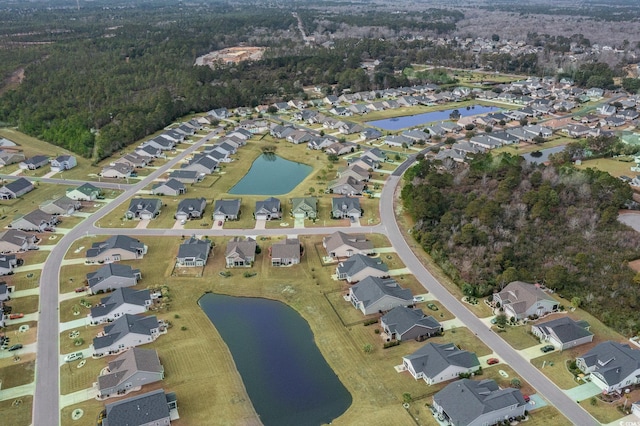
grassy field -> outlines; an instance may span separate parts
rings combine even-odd
[[[78,369],[77,367],[81,361],[70,362],[63,364],[60,368],[60,375],[61,379],[60,386],[60,391],[62,395],[64,395],[91,387],[92,383],[97,381],[97,378],[101,370],[107,366],[107,362],[103,359],[97,359],[87,358],[83,367]]]
[[[12,313],[20,313],[27,314],[34,313],[38,311],[39,298],[37,295],[13,298],[10,303],[13,309]]]
[[[524,349],[539,344],[539,340],[530,333],[531,327],[530,325],[526,325],[522,326],[506,326],[505,330],[499,332],[499,336],[512,346],[514,349],[519,350]],[[497,327],[491,327],[494,331],[498,332]]]
[[[37,321],[29,321],[16,324],[11,324],[6,326],[4,330],[5,334],[17,343],[22,343],[23,345],[30,344],[35,342],[37,337]],[[19,328],[24,325],[30,326],[27,332],[19,332]],[[26,355],[24,358],[26,359]]]
[[[422,344],[412,341],[383,351],[380,337],[374,334],[375,327],[344,326],[325,294],[339,294],[344,284],[330,279],[333,267],[323,267],[315,250],[308,250],[300,265],[287,268],[272,268],[264,250],[250,270],[258,274],[252,278],[243,277],[244,270],[231,270],[232,276],[221,279],[217,272],[225,269],[223,253],[225,239],[215,238],[214,256],[206,267],[202,278],[169,278],[171,268],[167,264],[167,253],[174,253],[181,239],[145,238],[144,242],[149,245],[149,253],[143,260],[133,263],[142,270],[143,282],[167,286],[169,294],[164,307],[156,314],[174,323],[169,333],[146,347],[157,348],[167,376],[162,385],[165,389],[177,392],[180,403],[181,424],[205,424],[214,414],[221,424],[252,424],[256,418],[228,349],[215,329],[195,302],[206,291],[235,295],[263,297],[283,301],[298,311],[310,324],[317,344],[324,356],[353,396],[353,403],[347,412],[332,423],[348,425],[356,423],[381,424],[405,423],[411,419],[401,405],[403,392],[421,396],[431,395],[438,390],[438,386],[430,387],[403,374],[396,373],[393,366],[401,363],[401,357],[417,349]],[[491,352],[466,329],[457,329],[438,339],[447,339],[477,352],[480,356]],[[84,415],[94,421],[100,407],[90,401],[79,405],[91,410]],[[304,236],[300,238],[305,247],[312,247],[322,240],[319,236]],[[416,407],[419,420],[425,424],[432,420],[426,409]],[[68,389],[79,389],[89,386],[93,378],[86,377]],[[372,352],[367,354],[362,350],[365,344],[375,345]],[[343,306],[360,315],[342,299]],[[95,334],[97,328],[89,328],[86,334]],[[63,410],[63,419],[72,406]],[[158,269],[151,265],[167,265]],[[69,374],[63,367],[61,375]],[[178,338],[181,345],[174,344]],[[199,398],[204,393],[208,398]]]
[[[583,161],[582,164],[575,166],[579,169],[585,170],[583,169],[591,168],[607,172],[615,177],[626,176],[633,176],[637,173],[631,171],[631,167],[635,166],[635,162],[627,162],[614,158],[598,158],[600,159],[587,160]]]
[[[4,228],[14,220],[29,212],[38,208],[42,204],[48,201],[59,198],[65,195],[65,191],[67,188],[63,186],[36,182],[34,190],[17,199],[7,200],[0,200],[0,227]],[[63,227],[66,218],[62,218]]]
[[[31,271],[29,272],[19,272],[13,275],[3,277],[2,280],[6,281],[9,286],[15,286],[15,291],[30,289],[38,287],[39,283],[40,271]]]
[[[33,398],[32,396],[24,396],[17,399],[13,399],[5,401],[0,401],[0,413],[2,413],[2,420],[4,424],[15,426],[27,426],[31,424],[31,418]]]
[[[20,362],[16,363],[12,357],[0,359],[0,378],[2,382],[2,389],[6,389],[23,385],[28,384],[34,381],[35,365],[35,354],[31,353],[29,354],[20,355]],[[11,336],[12,341],[11,342],[13,345],[15,339]]]
[[[622,405],[623,401],[618,404],[614,403],[607,403],[596,398],[595,406],[592,402],[591,398],[580,402],[579,404],[602,424],[607,424],[615,421],[623,417],[623,414],[615,407],[618,405]]]

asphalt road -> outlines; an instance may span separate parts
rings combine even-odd
[[[220,236],[253,235],[300,235],[329,234],[337,231],[382,233],[386,235],[405,264],[427,290],[431,293],[454,315],[460,320],[525,380],[533,386],[539,394],[549,401],[574,424],[583,426],[599,424],[593,418],[481,321],[460,301],[450,294],[431,274],[417,258],[400,232],[394,212],[394,194],[403,174],[415,159],[414,154],[391,175],[384,186],[380,201],[381,226],[354,226],[347,229],[343,227],[266,229],[257,231],[252,229],[220,230],[205,229],[189,230],[157,229],[111,229],[95,227],[95,223],[112,211],[196,149],[209,139],[211,135],[196,143],[138,183],[127,187],[124,193],[77,226],[62,238],[51,252],[44,266],[40,283],[40,316],[38,327],[36,370],[36,387],[33,406],[33,425],[51,425],[52,413],[60,413],[59,400],[51,395],[60,395],[59,376],[59,321],[58,302],[60,266],[70,243],[87,234],[111,235],[124,233],[134,236],[167,236],[198,235]]]

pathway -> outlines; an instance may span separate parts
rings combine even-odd
[[[35,387],[35,380],[34,382],[27,384],[10,388],[4,389],[0,389],[0,401],[4,401],[18,398],[30,395],[33,395]]]

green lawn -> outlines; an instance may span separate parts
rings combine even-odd
[[[519,350],[527,348],[536,345],[540,343],[538,339],[530,333],[531,327],[530,325],[526,325],[522,326],[508,326],[498,335],[502,338],[514,348],[514,349]],[[495,331],[499,330],[495,327],[492,327]]]
[[[623,414],[615,407],[620,404],[612,404],[606,403],[596,398],[595,401],[595,405],[591,402],[591,398],[580,402],[581,406],[594,417],[602,424],[606,424],[611,423],[623,417]]]
[[[562,389],[570,389],[581,384],[575,380],[573,374],[568,370],[567,363],[574,359],[571,354],[580,355],[585,352],[584,348],[580,348],[580,350],[566,351],[562,352],[554,351],[532,360],[531,363],[536,367],[559,387]]]
[[[28,296],[12,298],[10,304],[12,307],[12,312],[15,313],[31,314],[32,313],[38,312],[39,304],[39,298],[37,295]]]
[[[82,390],[88,388],[87,383],[92,383],[97,381],[97,378],[101,370],[107,366],[108,360],[102,359],[98,359],[86,358],[84,366],[80,368],[77,368],[81,361],[70,362],[63,364],[60,368],[60,375],[61,379],[60,388],[60,393],[63,395]]]
[[[58,185],[40,183],[36,181],[34,190],[17,199],[7,200],[0,200],[0,227],[6,227],[14,220],[38,208],[42,204],[48,201],[59,198],[65,195],[66,187]],[[63,224],[65,218],[63,218]]]

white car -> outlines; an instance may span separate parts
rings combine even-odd
[[[417,296],[413,297],[413,302],[423,302],[425,300],[423,296]]]
[[[76,353],[71,353],[65,356],[64,359],[65,362],[71,362],[83,358],[83,353],[81,352],[74,352]]]

